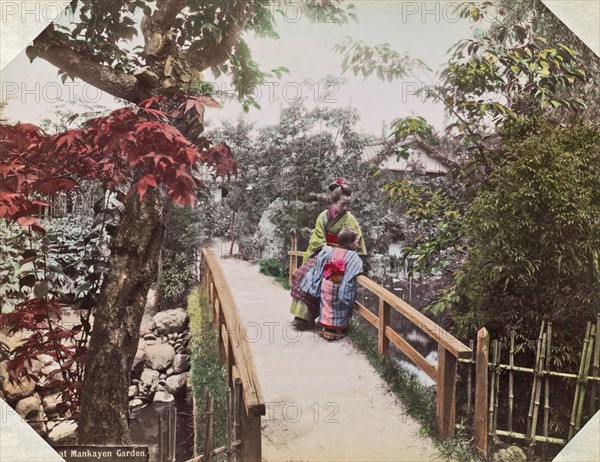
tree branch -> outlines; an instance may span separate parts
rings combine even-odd
[[[177,16],[185,6],[185,0],[162,0],[157,2],[157,10],[150,16],[145,16],[142,20],[140,25],[144,38],[145,43],[144,48],[146,55],[154,57],[167,54],[172,51],[170,48],[171,41],[170,32]]]
[[[138,103],[150,96],[149,88],[145,88],[138,81],[135,76],[116,71],[112,68],[98,63],[77,53],[70,48],[68,43],[57,44],[55,39],[50,42],[52,27],[50,26],[34,40],[34,46],[39,50],[38,56],[66,73],[77,77],[95,87],[114,96],[124,99],[133,103]]]
[[[167,32],[173,27],[175,19],[185,6],[185,0],[160,0],[156,2],[158,8],[152,16],[153,23],[162,29]]]
[[[243,31],[245,24],[255,11],[256,5],[248,6],[249,0],[239,0],[234,6],[234,12],[233,17],[229,25],[223,32],[223,39],[218,43],[215,42],[206,48],[187,53],[188,63],[200,72],[206,69],[215,66],[224,62],[228,59],[229,54],[239,39]]]

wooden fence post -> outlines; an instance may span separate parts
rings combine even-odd
[[[225,324],[221,324],[221,329],[220,340],[223,346],[224,366],[226,367],[228,380],[228,384],[233,384],[232,375],[232,367],[234,363],[233,358],[233,353],[231,350],[229,335]]]
[[[209,391],[207,391],[206,402],[205,406],[206,412],[206,428],[204,442],[204,449],[202,459],[202,461],[210,462],[212,459],[212,453],[213,445],[212,447],[213,415],[214,410],[213,407],[213,400],[211,395]]]
[[[436,413],[438,429],[440,436],[445,439],[455,434],[455,398],[457,365],[457,358],[453,355],[441,345],[438,345],[438,361],[437,384]]]
[[[477,334],[476,358],[475,359],[476,367],[474,421],[474,444],[482,457],[487,459],[488,453],[487,428],[488,424],[487,420],[488,406],[488,368],[489,346],[489,338],[488,331],[483,327]]]
[[[297,255],[290,255],[289,266],[289,284],[291,287],[292,283],[293,276],[298,267],[297,260]],[[296,233],[292,231],[291,236],[291,251],[297,251],[297,240]]]
[[[386,328],[389,324],[390,311],[389,307],[381,297],[379,300],[379,311],[378,338],[378,351],[380,355],[387,356],[389,348],[389,339],[386,335]]]
[[[241,460],[245,462],[261,462],[262,456],[261,431],[261,417],[260,413],[256,414],[251,412],[249,416],[242,405],[242,434],[241,438],[242,442],[241,455]]]

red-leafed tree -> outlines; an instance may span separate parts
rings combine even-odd
[[[198,136],[192,144],[173,124],[180,118],[195,118],[201,123],[205,105],[217,106],[216,102],[209,97],[174,94],[167,98],[160,96],[143,101],[138,107],[115,110],[108,116],[87,121],[82,128],[46,137],[39,128],[26,124],[0,126],[0,218],[10,219],[43,233],[34,216],[45,203],[44,198],[57,192],[75,189],[82,179],[102,182],[108,190],[126,184],[131,184],[129,197],[114,244],[111,272],[101,293],[89,352],[84,384],[110,383],[113,398],[108,409],[117,410],[120,403],[115,401],[121,387],[127,388],[132,357],[137,349],[139,325],[143,312],[144,296],[155,277],[158,255],[162,240],[162,209],[161,188],[172,203],[184,205],[194,204],[196,187],[203,187],[194,169],[201,164],[211,167],[222,177],[236,170],[229,146],[222,144],[213,146],[209,140]],[[34,333],[14,351],[17,356],[11,362],[11,377],[26,373],[25,363],[41,354],[50,354],[60,361],[62,377],[53,381],[51,386],[61,391],[64,409],[77,410],[80,400],[81,375],[72,375],[70,365],[86,356],[86,346],[74,341],[82,326],[71,329],[53,326],[52,318],[58,315],[63,303],[45,280],[34,283],[34,298],[18,305],[16,312],[2,316],[2,322],[14,329],[26,328]],[[81,411],[83,416],[99,403],[90,401],[90,384],[84,389]],[[119,414],[121,426],[118,430],[121,434],[128,434],[127,413]],[[102,428],[108,421],[95,419],[95,429]],[[61,341],[68,337],[72,339],[71,346]],[[170,108],[168,114],[160,107],[166,105]],[[153,227],[140,229],[141,223]],[[34,255],[22,261],[36,260]],[[124,406],[129,404],[125,394]],[[132,293],[139,298],[131,300]]]
[[[36,205],[28,192],[45,184],[48,192],[58,187],[70,187],[72,178],[61,171],[58,164],[78,165],[86,175],[124,174],[134,180],[134,192],[127,202],[119,228],[112,244],[111,269],[98,304],[86,368],[79,426],[79,442],[86,444],[129,444],[127,388],[128,374],[139,338],[139,326],[148,289],[156,277],[158,254],[162,240],[162,200],[158,184],[164,184],[172,200],[184,203],[189,202],[193,178],[188,170],[194,155],[215,167],[218,174],[226,174],[232,167],[227,148],[222,145],[210,147],[202,136],[204,107],[213,104],[201,96],[207,92],[202,82],[202,72],[211,69],[218,75],[229,75],[245,106],[258,105],[252,98],[253,90],[268,76],[258,69],[243,38],[244,32],[253,31],[263,36],[275,38],[274,15],[281,5],[271,0],[156,0],[73,0],[74,21],[70,24],[49,26],[27,51],[30,59],[41,58],[56,66],[64,78],[78,78],[110,94],[142,106],[136,111],[124,109],[90,123],[80,131],[69,132],[52,139],[33,140],[43,149],[27,151],[3,167],[4,192],[0,204],[5,216]],[[353,15],[340,7],[343,0],[307,0],[302,2],[307,18],[343,22]],[[39,154],[47,161],[50,153],[57,155],[43,172],[28,172],[30,159]],[[143,36],[143,46],[128,50],[125,42],[138,35]],[[189,97],[173,98],[173,94],[197,95],[195,101]],[[160,150],[179,142],[178,149]],[[24,136],[40,136],[33,132]]]

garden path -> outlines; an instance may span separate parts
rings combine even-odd
[[[430,439],[419,436],[419,424],[406,415],[403,404],[392,394],[367,360],[352,344],[349,339],[331,343],[319,337],[315,331],[299,332],[290,326],[292,317],[289,311],[291,299],[289,293],[271,277],[259,273],[258,266],[230,257],[221,261],[245,327],[265,401],[266,415],[262,419],[262,435],[263,461],[428,461],[440,459]]]

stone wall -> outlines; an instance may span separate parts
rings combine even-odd
[[[129,390],[130,408],[131,412],[151,402],[171,402],[186,395],[190,366],[188,351],[190,336],[188,327],[189,321],[186,310],[180,308],[157,312],[147,309],[142,322],[140,333],[140,339],[132,370],[132,380]],[[50,355],[41,355],[25,367],[30,375],[35,376],[36,380],[26,377],[14,382],[9,381],[8,361],[0,361],[0,396],[35,430],[52,445],[66,445],[74,443],[77,424],[68,414],[60,416],[56,407],[62,402],[60,393],[43,391],[43,386],[61,377],[56,372],[61,370],[59,365]],[[3,334],[1,338],[11,349],[18,345],[28,334],[24,332],[18,332],[12,335]]]

